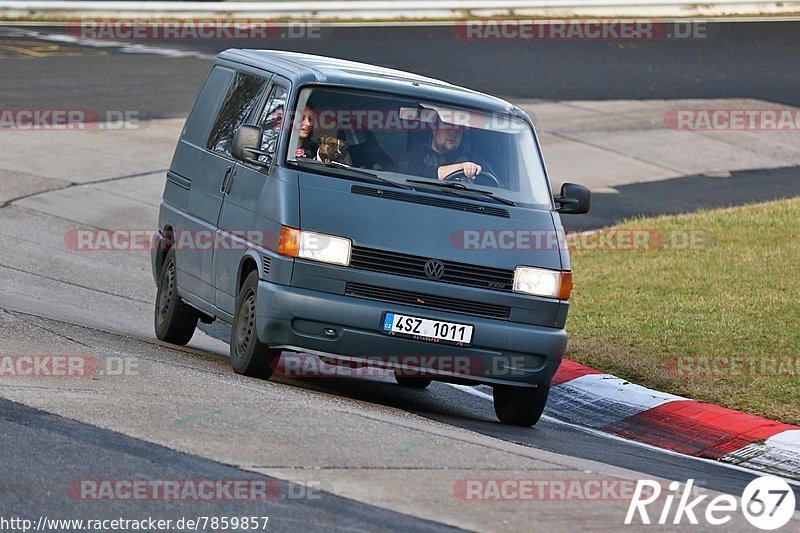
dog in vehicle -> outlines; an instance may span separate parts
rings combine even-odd
[[[348,146],[346,142],[336,137],[330,136],[322,136],[319,141],[319,147],[317,153],[316,159],[320,161],[328,163],[330,162],[347,163]]]

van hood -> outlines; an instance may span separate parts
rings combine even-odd
[[[301,229],[350,238],[354,246],[380,249],[418,256],[498,268],[510,269],[522,265],[558,270],[562,268],[561,245],[551,211],[513,207],[490,201],[475,201],[452,194],[428,193],[316,174],[299,172]]]

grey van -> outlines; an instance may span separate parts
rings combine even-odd
[[[423,389],[433,380],[493,387],[495,412],[503,423],[529,426],[538,422],[567,343],[565,324],[572,281],[559,213],[584,213],[589,210],[590,190],[575,184],[564,184],[559,197],[553,197],[533,124],[522,110],[500,99],[436,80],[400,71],[331,58],[278,51],[231,49],[219,54],[183,128],[167,177],[152,254],[153,273],[158,289],[155,307],[155,328],[158,339],[179,345],[189,342],[199,321],[231,323],[230,361],[237,374],[267,379],[274,373],[283,350],[317,355],[328,364],[378,366],[393,372],[399,385]]]

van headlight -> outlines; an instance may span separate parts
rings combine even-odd
[[[351,251],[351,241],[348,239],[284,226],[282,228],[277,252],[283,255],[345,266],[349,266]]]
[[[518,266],[515,270],[513,284],[513,289],[515,292],[565,300],[569,298],[572,288],[572,280],[570,271],[557,271],[539,268],[522,266]]]

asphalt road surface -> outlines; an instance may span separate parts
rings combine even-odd
[[[91,48],[74,46],[67,40],[40,40],[40,45],[61,44],[61,51],[41,50],[39,54],[54,54],[41,61],[0,61],[0,101],[6,106],[28,108],[47,100],[53,107],[137,110],[142,118],[186,116],[209,63],[192,57],[170,57],[165,50],[183,51],[212,57],[226,48],[256,48],[279,49],[332,56],[407,70],[511,99],[578,100],[708,98],[757,98],[788,105],[800,105],[800,74],[797,67],[799,24],[795,22],[757,22],[749,23],[707,23],[706,38],[635,41],[581,41],[459,40],[452,26],[317,27],[311,38],[278,38],[270,40],[141,40],[120,51],[112,46]],[[17,58],[25,56],[3,47],[45,35],[73,38],[76,33],[60,27],[0,28],[0,54]],[[159,56],[158,60],[136,51]]]
[[[270,531],[393,531],[399,528],[405,531],[452,531],[453,528],[377,508],[329,494],[317,487],[304,487],[242,471],[232,467],[67,419],[0,398],[0,442],[5,453],[0,499],[3,517],[14,516],[38,522],[38,517],[89,517],[100,520],[110,520],[122,516],[151,517],[155,520],[176,520],[179,515],[192,519],[204,516],[237,516],[273,517],[272,523],[267,522]],[[221,480],[252,483],[261,482],[268,497],[265,501],[216,500],[212,501],[77,501],[74,493],[66,496],[63,489],[89,471],[98,479]]]
[[[714,24],[707,39],[641,42],[464,42],[454,38],[451,27],[321,27],[320,38],[275,41],[155,42],[89,47],[72,43],[65,28],[0,27],[0,99],[2,108],[57,108],[136,111],[141,119],[185,116],[209,67],[209,57],[228,47],[268,47],[331,55],[415,71],[511,99],[614,99],[750,97],[798,106],[800,74],[796,69],[800,23]],[[97,478],[217,478],[253,476],[231,467],[0,399],[0,443],[5,453],[0,499],[5,514],[36,515],[52,510],[65,514],[76,509],[76,502],[50,496],[79,472],[91,471]],[[755,474],[727,466],[676,455],[601,436],[546,418],[533,429],[510,428],[496,423],[490,400],[437,382],[425,391],[408,391],[380,380],[306,380],[283,380],[297,388],[323,392],[335,398],[417,414],[428,419],[531,448],[630,469],[653,476],[684,480],[692,478],[706,488],[738,495]],[[594,218],[574,224],[595,227],[629,215],[678,212],[699,208],[800,194],[795,168],[734,174],[730,180],[739,180],[731,192],[719,189],[712,178],[698,186],[707,193],[687,196],[681,179],[629,186],[616,195],[596,195]],[[272,501],[267,510],[280,516],[283,528],[369,530],[381,529],[438,530],[445,526],[326,494],[317,503]],[[53,320],[47,308],[27,315],[3,301],[1,310],[68,339],[89,343],[86,324]],[[106,345],[131,351],[130,343],[145,345],[151,341],[104,331]],[[99,506],[78,502],[84,512],[113,516],[127,504]],[[231,509],[223,501],[205,507],[194,505],[186,512],[223,514]],[[226,327],[217,325],[204,329],[219,339],[226,339]],[[141,306],[141,301],[119,302],[119,309]],[[159,515],[157,501],[149,508],[135,507]],[[211,375],[227,365],[218,361]],[[76,287],[92,289],[89,281]]]

